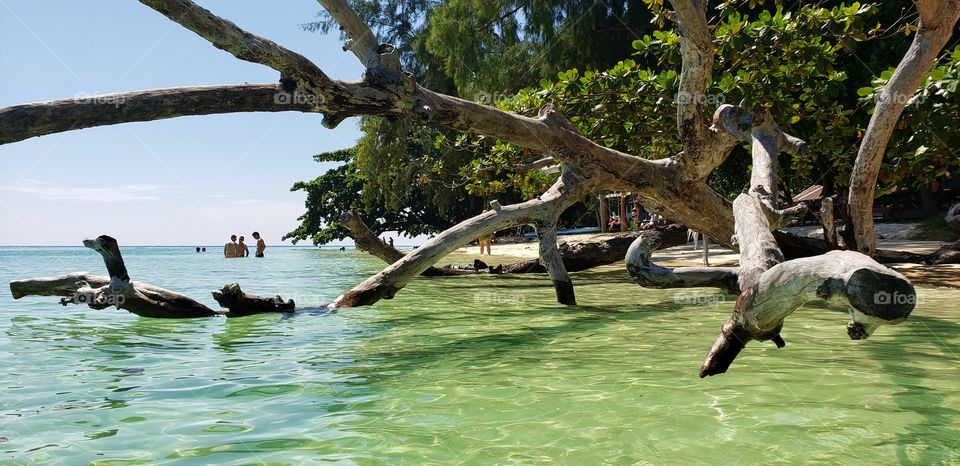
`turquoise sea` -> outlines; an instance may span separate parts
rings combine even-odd
[[[617,268],[574,274],[580,308],[555,305],[549,282],[540,276],[417,279],[394,299],[364,308],[327,312],[321,306],[383,265],[362,253],[299,248],[269,248],[265,259],[224,260],[214,247],[199,255],[190,247],[123,247],[131,277],[190,295],[214,307],[209,291],[236,280],[246,291],[295,299],[301,309],[297,314],[184,320],[145,319],[119,310],[60,306],[55,298],[12,298],[6,285],[0,291],[0,464],[572,464],[960,464],[960,290],[920,286],[920,305],[906,324],[885,328],[866,341],[850,341],[845,333],[846,316],[810,304],[789,318],[783,331],[787,346],[779,351],[771,344],[750,344],[726,375],[699,380],[698,367],[732,307],[732,300],[707,289],[658,290],[638,288]],[[86,248],[23,248],[0,248],[0,281],[78,271],[105,272],[100,256]]]

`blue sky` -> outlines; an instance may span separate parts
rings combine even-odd
[[[51,135],[0,146],[0,245],[79,245],[81,239],[108,233],[126,245],[220,245],[233,233],[247,235],[257,229],[270,244],[278,244],[281,236],[295,227],[306,195],[288,190],[295,181],[314,178],[333,165],[313,162],[312,154],[352,146],[359,135],[355,120],[347,120],[334,131],[321,127],[321,115],[287,112],[202,116],[101,127]],[[145,6],[129,0],[66,1],[0,0],[0,106],[86,95],[172,86],[277,82],[279,74],[270,68],[238,60]],[[298,26],[313,19],[321,6],[314,0],[259,1],[202,0],[198,3],[246,29],[305,55],[336,79],[358,80],[363,70],[353,55],[343,52],[337,34],[324,35],[301,30]]]

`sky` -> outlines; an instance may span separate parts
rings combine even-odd
[[[257,229],[269,244],[280,244],[281,235],[297,227],[297,217],[304,212],[305,192],[289,192],[294,181],[312,179],[335,165],[314,163],[312,154],[353,146],[359,135],[355,118],[345,121],[335,131],[321,127],[322,115],[287,112],[197,116],[92,128],[44,136],[0,146],[0,245],[79,245],[81,240],[107,233],[127,245],[216,245],[225,243],[231,234],[248,236]],[[177,86],[277,82],[280,74],[266,66],[241,61],[140,3],[127,0],[80,0],[68,1],[0,0],[0,106],[96,94]],[[364,70],[354,56],[343,51],[339,35],[306,32],[298,26],[314,19],[321,7],[315,0],[256,1],[200,0],[198,4],[246,29],[308,57],[335,79],[358,80]]]

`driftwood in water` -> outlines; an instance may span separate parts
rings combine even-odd
[[[651,256],[654,251],[662,247],[664,238],[659,231],[644,232],[631,244],[625,258],[627,271],[634,281],[641,286],[659,288],[712,287],[719,288],[730,293],[739,293],[736,267],[687,267],[669,268],[660,266],[652,262]]]
[[[672,224],[648,230],[573,242],[562,242],[558,248],[566,271],[575,272],[613,263],[623,260],[630,246],[638,237],[655,235],[658,239],[656,249],[663,249],[683,244],[687,228],[676,224]],[[383,242],[360,217],[356,211],[347,211],[341,217],[341,221],[349,231],[356,244],[357,248],[391,264],[403,257],[404,253]],[[476,267],[472,270],[466,269],[430,267],[420,275],[424,276],[466,275],[480,273],[509,274],[534,273],[544,273],[548,271],[539,258],[486,268]]]
[[[908,280],[900,274],[881,265],[866,255],[851,251],[834,251],[818,256],[786,261],[772,232],[800,209],[777,210],[777,158],[778,146],[776,126],[769,114],[756,112],[754,116],[752,153],[753,165],[749,192],[739,195],[734,202],[735,232],[740,251],[740,267],[737,272],[740,294],[731,317],[724,325],[700,370],[701,377],[724,373],[749,340],[772,340],[779,348],[785,345],[780,333],[785,318],[804,303],[816,299],[823,299],[832,304],[844,304],[850,309],[849,336],[853,339],[867,338],[879,324],[895,324],[904,320],[914,308],[916,297],[915,290]]]
[[[242,291],[238,283],[231,283],[218,290],[212,292],[213,297],[221,307],[229,309],[228,317],[238,317],[262,313],[281,312],[292,312],[295,308],[295,304],[293,300],[284,301],[282,297],[278,295],[272,298],[249,294]]]
[[[383,242],[363,221],[355,209],[344,212],[341,216],[341,222],[348,230],[358,249],[368,253],[382,260],[388,264],[392,264],[404,257],[404,253],[389,244]],[[479,271],[450,268],[439,268],[431,266],[420,274],[424,276],[454,276],[475,274]]]
[[[194,318],[199,317],[248,315],[263,312],[277,312],[276,307],[270,309],[263,303],[275,300],[242,293],[237,285],[228,285],[223,289],[234,286],[239,295],[229,302],[230,313],[217,312],[187,296],[155,286],[131,280],[129,276],[116,239],[103,235],[94,240],[84,240],[83,245],[102,254],[109,276],[92,275],[86,272],[78,272],[52,277],[42,277],[12,281],[10,287],[13,297],[17,299],[27,296],[61,296],[61,305],[74,304],[85,304],[94,309],[104,309],[112,306],[144,317],[163,318]],[[284,310],[293,310],[293,301],[283,304]]]

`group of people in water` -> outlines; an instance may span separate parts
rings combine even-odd
[[[249,247],[244,242],[244,236],[239,236],[239,243],[237,235],[231,235],[230,241],[224,245],[224,258],[230,258],[249,257],[250,253]],[[259,233],[255,231],[251,234],[256,241],[255,257],[264,257],[264,253],[266,246],[264,241],[261,237]]]

